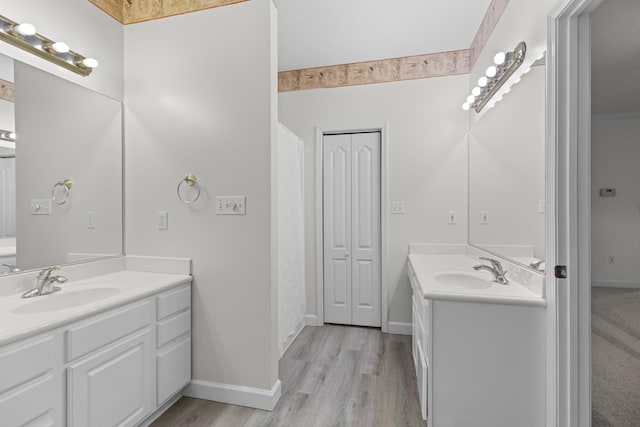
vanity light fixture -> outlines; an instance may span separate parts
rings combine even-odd
[[[71,50],[68,44],[60,41],[54,41],[37,33],[36,29],[31,23],[17,23],[8,18],[0,15],[0,40],[4,41],[38,56],[83,76],[88,76],[98,65],[98,61],[93,58],[88,58]]]
[[[0,130],[0,140],[8,141],[11,142],[15,142],[16,140],[16,134],[13,132],[12,131]]]
[[[485,76],[480,77],[478,81],[478,85],[472,89],[472,93],[461,107],[466,111],[472,108],[478,113],[484,108],[510,77],[511,77],[524,61],[526,52],[526,43],[520,42],[512,52],[498,52],[493,59],[493,64],[486,69]],[[489,107],[502,98],[503,92]]]

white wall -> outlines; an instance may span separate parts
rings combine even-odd
[[[86,0],[3,0],[0,14],[17,22],[28,22],[33,24],[39,33],[53,40],[64,41],[75,51],[87,57],[95,57],[99,62],[99,67],[89,76],[83,77],[43,59],[4,42],[0,43],[0,52],[24,62],[119,100],[123,98],[123,26],[115,20]]]
[[[592,242],[591,264],[593,281],[606,283],[619,282],[628,282],[640,287],[640,264],[638,260],[640,253],[640,193],[638,187],[640,180],[640,117],[620,118],[593,118],[592,125]],[[617,197],[599,197],[599,189],[609,187],[617,189]],[[614,264],[608,264],[608,256],[614,256]]]
[[[125,30],[126,214],[126,253],[131,254],[189,257],[193,259],[193,379],[270,390],[277,379],[277,305],[272,256],[272,208],[271,171],[272,138],[277,135],[275,100],[274,19],[270,0],[253,1],[127,26]],[[246,195],[248,213],[243,216],[216,216],[213,198],[222,195]],[[193,207],[183,204],[176,198],[176,185],[188,173],[195,173],[202,188],[200,199]],[[168,231],[158,231],[157,210],[169,212]]]
[[[409,242],[432,242],[465,243],[467,239],[467,149],[466,144],[467,116],[460,107],[468,85],[468,76],[436,78],[339,88],[284,92],[279,94],[279,120],[305,141],[305,210],[307,313],[316,315],[315,168],[315,126],[325,129],[349,129],[389,123],[389,193],[391,201],[405,201],[407,213],[403,215],[391,215],[389,227],[389,282],[388,289],[390,322],[411,322],[410,287],[406,271],[406,260]],[[458,220],[457,225],[447,225],[449,210],[457,210]],[[391,206],[383,206],[389,212]]]

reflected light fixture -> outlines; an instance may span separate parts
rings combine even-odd
[[[10,19],[0,15],[0,39],[6,42],[29,52],[83,76],[88,76],[98,65],[98,61],[93,58],[88,58],[75,52],[70,49],[69,45],[61,41],[54,41],[42,35],[37,33],[36,28],[31,23],[19,23],[15,22]]]
[[[488,104],[489,109],[502,99],[502,96],[506,91],[500,94],[496,99],[489,103],[493,96],[497,94],[500,89],[524,61],[526,52],[526,43],[520,42],[512,52],[498,52],[493,59],[493,64],[486,69],[485,75],[479,78],[478,85],[472,89],[472,93],[461,107],[466,111],[472,108],[478,113]]]
[[[0,140],[8,141],[11,142],[15,142],[16,140],[16,136],[15,132],[3,130],[0,130]]]

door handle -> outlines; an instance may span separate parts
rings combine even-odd
[[[346,258],[350,257],[350,253],[348,252],[345,253],[345,258]]]

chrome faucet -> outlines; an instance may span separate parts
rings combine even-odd
[[[6,268],[9,273],[14,273],[19,272],[22,270],[15,265],[8,263],[3,263],[2,266]]]
[[[22,295],[23,298],[30,298],[36,296],[47,295],[61,290],[61,288],[53,285],[65,283],[68,279],[63,276],[51,276],[52,272],[60,269],[59,265],[41,270],[37,277],[36,275],[37,284],[35,288],[27,292]]]
[[[509,281],[506,276],[507,272],[508,271],[504,271],[502,264],[497,260],[491,258],[485,257],[479,257],[480,260],[488,261],[492,265],[490,266],[484,264],[480,264],[473,266],[473,269],[477,271],[482,270],[486,270],[490,272],[494,275],[495,281],[497,283],[505,285],[509,284]]]
[[[529,266],[539,271],[544,272],[545,272],[545,270],[544,268],[540,268],[541,266],[545,261],[546,260],[542,259],[537,261],[536,261],[529,264]]]

